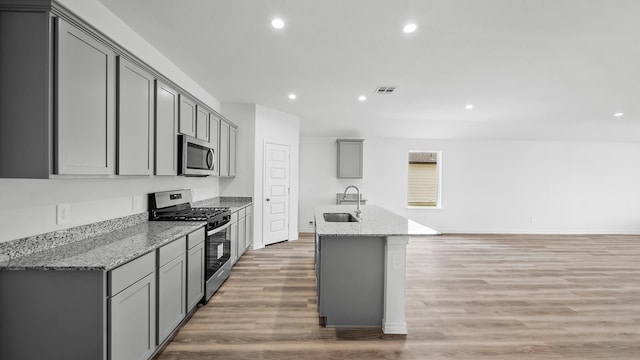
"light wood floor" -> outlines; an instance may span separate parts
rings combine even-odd
[[[379,330],[336,330],[319,326],[316,310],[312,236],[303,235],[300,240],[272,245],[260,250],[247,252],[234,268],[229,279],[207,305],[200,308],[157,359],[279,359],[510,359],[640,359],[640,236],[447,235],[425,238],[412,238],[408,247],[406,310],[409,335],[385,335]]]

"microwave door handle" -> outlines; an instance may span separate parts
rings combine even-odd
[[[214,151],[213,149],[209,149],[206,160],[207,162],[207,167],[211,170],[213,170],[214,164]]]

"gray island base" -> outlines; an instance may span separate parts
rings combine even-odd
[[[344,328],[381,327],[385,334],[407,334],[405,305],[406,246],[410,236],[430,236],[440,234],[434,230],[374,205],[361,206],[361,217],[355,217],[356,206],[342,206],[323,206],[315,208],[315,260],[318,312],[325,326]],[[333,220],[339,219],[343,221],[326,221],[324,214],[344,214],[345,212],[353,216],[333,216]]]

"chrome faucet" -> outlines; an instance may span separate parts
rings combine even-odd
[[[355,214],[357,218],[359,218],[361,214],[360,206],[361,200],[360,191],[357,187],[353,185],[349,185],[345,190],[343,194],[343,200],[346,200],[347,195],[347,191],[351,188],[354,188],[357,192],[357,208]]]

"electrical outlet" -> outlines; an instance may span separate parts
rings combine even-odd
[[[314,220],[309,220],[309,222],[308,222],[310,226],[313,226],[314,224]]]
[[[69,222],[71,217],[71,211],[70,204],[60,204],[56,206],[56,224],[61,225]]]
[[[139,212],[143,210],[142,208],[141,210],[142,204],[142,196],[138,195],[132,197],[132,211],[135,212]]]

